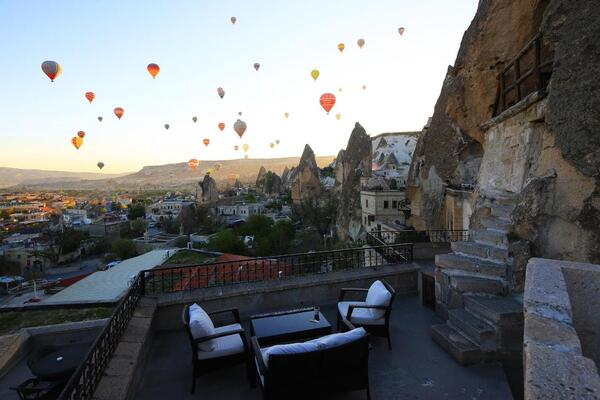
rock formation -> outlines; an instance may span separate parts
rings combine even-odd
[[[264,188],[264,183],[266,172],[266,168],[265,170],[264,166],[261,166],[258,173],[255,184],[258,187],[263,186]]]
[[[281,193],[283,189],[282,182],[281,178],[275,173],[271,171],[266,171],[264,167],[261,167],[258,174],[256,182],[256,187],[259,192],[267,194],[276,194]]]
[[[288,178],[291,189],[291,193],[292,201],[297,205],[301,204],[303,200],[308,197],[315,197],[319,195],[321,191],[319,171],[316,161],[314,153],[310,146],[306,144],[298,166],[293,171]]]
[[[218,190],[216,182],[210,175],[208,172],[204,177],[202,181],[197,183],[201,189],[201,199],[202,203],[215,203],[218,199]]]
[[[350,136],[346,149],[338,155],[335,165],[335,171],[336,179],[339,183],[335,190],[339,193],[339,205],[336,223],[336,228],[339,238],[343,240],[352,239],[357,239],[361,231],[360,179],[363,176],[371,176],[372,152],[372,146],[371,139],[362,126],[357,122]]]

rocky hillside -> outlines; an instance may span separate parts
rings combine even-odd
[[[23,169],[0,167],[0,188],[4,188],[21,185],[56,184],[63,182],[77,182],[81,180],[100,180],[110,178],[116,178],[127,174],[107,174],[99,173],[77,172],[54,171],[30,169]]]

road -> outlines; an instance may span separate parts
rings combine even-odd
[[[85,274],[88,274],[97,271],[98,266],[102,265],[102,261],[100,257],[94,257],[73,262],[69,264],[60,267],[54,268],[49,269],[46,274],[44,278],[51,280],[59,279],[64,279]]]

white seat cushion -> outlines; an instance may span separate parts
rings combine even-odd
[[[373,315],[378,315],[380,314],[375,314],[373,309],[358,308],[354,308],[352,313],[350,322],[354,324],[363,325],[385,325],[385,318],[382,316],[376,317]],[[338,303],[338,309],[343,319],[347,319],[346,318],[348,311],[349,305],[365,305],[368,303],[364,302],[343,301]]]
[[[214,324],[206,312],[197,304],[192,304],[189,308],[189,325],[190,331],[194,339],[198,339],[204,337],[215,334]],[[199,344],[199,349],[205,352],[208,352],[214,350],[216,346],[215,340],[211,340]]]
[[[204,351],[199,348],[198,353],[198,359],[202,360],[227,356],[244,352],[243,343],[239,334],[233,334],[214,339],[215,345],[214,349],[211,351]],[[228,331],[233,331],[241,328],[240,324],[233,324],[225,326],[214,328],[216,334]]]
[[[385,306],[389,306],[391,301],[392,295],[381,281],[377,280],[371,286],[368,291],[366,299],[366,305]],[[381,318],[385,315],[385,310],[371,309],[373,318]]]
[[[364,328],[360,327],[346,332],[332,334],[308,341],[315,343],[319,346],[319,349],[328,349],[343,345],[344,344],[352,342],[365,336],[366,332]]]

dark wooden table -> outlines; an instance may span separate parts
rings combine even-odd
[[[281,343],[312,339],[326,335],[331,333],[332,327],[325,317],[319,311],[319,320],[314,322],[314,311],[312,307],[311,309],[296,310],[251,317],[251,335],[256,337],[261,346],[266,346]]]
[[[90,346],[78,344],[55,349],[47,350],[35,355],[28,360],[28,365],[32,373],[41,380],[59,380],[68,379],[70,376],[84,359],[88,351]]]

